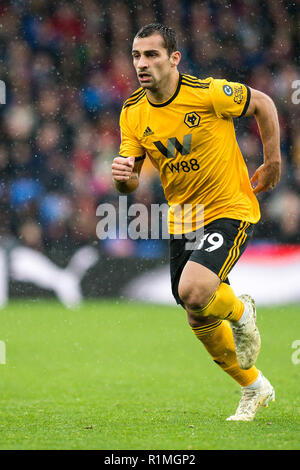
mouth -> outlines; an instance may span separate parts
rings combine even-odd
[[[151,75],[145,72],[142,72],[138,73],[138,75],[139,81],[143,83],[149,81],[151,79]]]

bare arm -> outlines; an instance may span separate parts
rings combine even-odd
[[[255,89],[251,89],[251,97],[248,109],[245,116],[250,116],[254,115],[258,125],[263,146],[264,158],[264,162],[255,172],[251,180],[251,184],[257,184],[253,191],[255,194],[266,191],[275,187],[280,180],[281,166],[280,143],[280,135],[277,111],[274,103],[270,97],[263,93]]]
[[[126,158],[120,156],[113,159],[112,170],[112,174],[115,187],[120,192],[124,194],[128,194],[136,190],[139,184],[139,177],[142,167],[144,160],[140,160],[136,161],[134,157],[130,157]]]

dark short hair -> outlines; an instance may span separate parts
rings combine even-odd
[[[139,38],[143,38],[148,37],[156,33],[161,35],[163,39],[164,44],[164,48],[167,49],[169,57],[173,52],[177,51],[177,41],[176,34],[175,30],[162,24],[158,23],[152,23],[142,27],[138,32],[135,37]]]

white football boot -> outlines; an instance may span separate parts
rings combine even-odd
[[[253,388],[253,386],[247,387],[241,387],[242,391],[242,396],[235,414],[227,418],[226,421],[252,421],[254,418],[258,410],[262,407],[267,407],[270,400],[275,402],[275,391],[269,381],[265,378],[261,372],[258,380],[257,378],[258,385]]]
[[[231,328],[232,329],[238,363],[241,369],[249,369],[254,365],[260,351],[261,341],[259,332],[256,323],[256,309],[254,300],[248,295],[242,295],[238,298],[244,303],[245,309],[241,319],[236,322],[230,322]]]

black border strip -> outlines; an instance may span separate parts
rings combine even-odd
[[[250,88],[246,85],[243,85],[246,87],[247,91],[247,97],[246,102],[244,106],[244,108],[242,112],[239,117],[241,117],[245,115],[248,109],[250,101],[251,96],[251,92]]]
[[[178,82],[177,87],[174,93],[166,102],[159,104],[155,104],[150,101],[147,96],[147,99],[150,105],[154,107],[162,107],[166,106],[172,102],[177,96],[180,90],[181,86],[182,79],[182,75],[180,74],[179,73],[179,78]]]
[[[133,98],[140,93],[142,93],[140,92],[144,90],[143,89],[141,86],[139,89],[134,92],[128,97],[126,101],[132,98]]]
[[[144,154],[144,155],[136,157],[133,158],[135,158],[135,162],[143,160],[146,158],[146,154]],[[124,158],[128,158],[130,157],[126,156],[119,155],[120,157]]]
[[[185,74],[183,74],[182,77],[182,79],[193,84],[205,85],[209,86],[210,84],[210,82],[202,81],[198,78],[196,78],[196,77],[192,79],[190,78]]]
[[[195,83],[193,82],[197,82],[200,80],[196,77],[189,76],[186,74],[182,74],[182,78],[192,82]]]
[[[135,104],[140,101],[140,99],[144,97],[146,93],[144,89],[143,92],[136,97],[131,101],[129,102],[125,102],[124,106],[123,107],[124,109],[130,106]]]
[[[126,100],[124,104],[128,104],[126,103],[133,101],[139,97],[137,96],[140,96],[143,92],[144,91],[146,90],[143,89],[139,90],[139,91],[135,93]]]
[[[196,85],[198,84],[193,85],[189,83],[185,83],[183,80],[182,85],[188,86],[194,88],[208,89],[209,87],[209,85],[205,86],[207,85]]]

